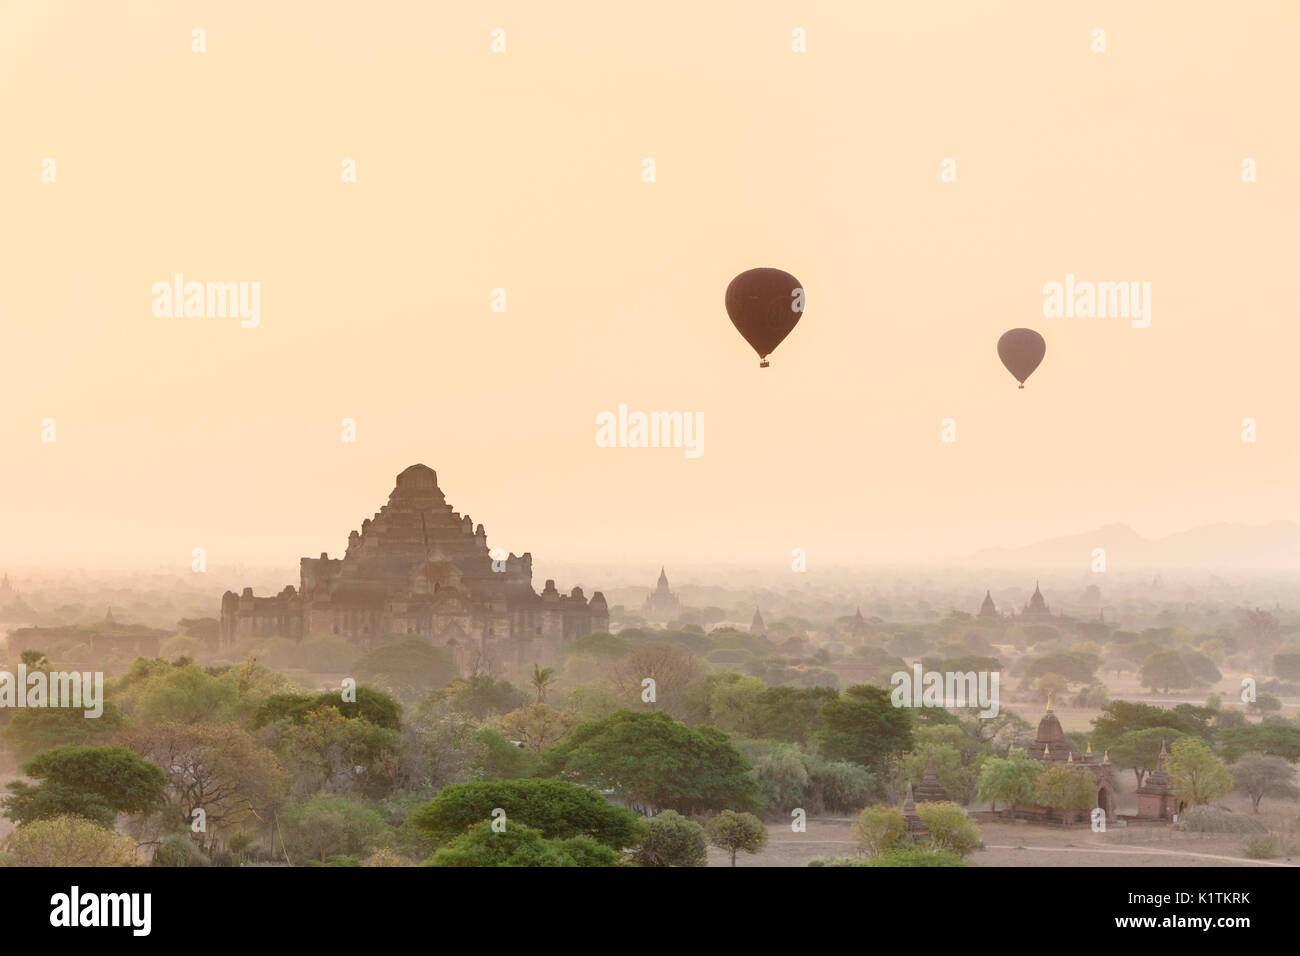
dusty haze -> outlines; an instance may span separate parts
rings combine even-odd
[[[0,326],[3,336],[0,563],[188,566],[196,546],[214,563],[295,564],[297,556],[343,552],[347,533],[383,504],[398,471],[417,461],[434,467],[452,505],[486,525],[490,544],[552,560],[788,564],[794,547],[818,563],[947,559],[1122,522],[1149,539],[1207,524],[1298,521],[1294,271],[1300,100],[1294,62],[1300,8],[1285,2],[1051,4],[831,4],[496,5],[488,12],[394,3],[363,19],[351,5],[231,3],[170,6],[10,3],[0,10]],[[764,371],[726,318],[722,293],[735,273],[762,264],[790,270],[807,287],[808,313]],[[597,448],[595,416],[619,406],[704,413],[704,451]],[[1152,283],[1151,327],[1115,318],[1043,318],[1043,286],[1066,277]],[[262,320],[155,318],[151,287],[180,271],[188,280],[261,282]],[[1047,358],[1021,392],[995,357],[997,336],[1023,324],[1045,335]],[[507,53],[490,54],[490,30],[507,29]],[[358,183],[340,183],[342,158],[356,158]],[[1106,28],[1108,52],[1090,53],[1092,28]],[[191,53],[191,28],[206,29],[208,53]],[[57,160],[57,183],[40,182],[42,158]],[[1258,183],[1240,181],[1244,157],[1258,161]],[[807,30],[808,53],[791,53],[793,28]],[[507,290],[508,312],[490,312],[492,289]],[[957,183],[940,183],[943,158],[956,159]],[[1258,421],[1258,443],[1241,442],[1244,417]],[[341,442],[341,419],[356,419],[357,443]],[[641,182],[642,158],[656,160],[658,182]],[[955,419],[958,441],[940,442],[942,419]],[[56,419],[57,442],[41,443],[44,418]]]

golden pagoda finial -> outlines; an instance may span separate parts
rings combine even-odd
[[[1067,755],[1067,763],[1073,764],[1072,754],[1072,751],[1070,751]]]
[[[1049,745],[1045,743],[1044,748],[1043,755],[1045,758],[1049,756]]]
[[[1108,747],[1104,753],[1103,762],[1109,763],[1109,758]]]
[[[1092,756],[1090,740],[1087,742],[1086,755]]]
[[[1046,709],[1049,712],[1053,710],[1053,693],[1049,692],[1049,696]]]

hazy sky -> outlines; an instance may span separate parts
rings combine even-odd
[[[486,525],[491,545],[567,560],[787,563],[795,546],[817,561],[918,560],[1123,522],[1154,536],[1213,521],[1300,520],[1296,294],[1300,7],[1291,2],[940,3],[356,4],[238,2],[101,4],[16,1],[0,10],[0,564],[188,562],[195,546],[213,562],[283,562],[345,547],[347,533],[384,503],[398,471],[417,460],[434,467],[451,504]],[[722,309],[727,281],[754,265],[788,269],[808,290],[806,316],[763,370]],[[704,450],[597,448],[595,416],[618,406],[704,413]],[[180,272],[190,281],[261,282],[260,326],[245,330],[237,318],[155,318],[152,287]],[[1126,318],[1044,318],[1043,285],[1077,279],[1151,282],[1151,327],[1136,330]],[[1041,331],[1047,358],[1021,392],[995,356],[997,336],[1016,325]],[[1258,421],[1258,442],[1240,440],[1244,417]],[[506,29],[506,53],[491,53],[492,28]],[[356,159],[357,183],[341,182],[343,158]],[[492,289],[506,289],[507,312],[491,312]],[[1257,161],[1258,183],[1241,182],[1245,157]],[[205,29],[207,53],[192,53],[192,28]],[[791,51],[793,29],[807,30],[807,53]],[[956,420],[957,442],[941,442],[942,419]],[[940,182],[943,159],[955,159],[957,182]],[[356,419],[357,442],[342,442],[342,419]],[[1106,30],[1106,53],[1090,52],[1096,27]],[[657,182],[642,182],[643,158],[655,159]],[[56,160],[56,182],[41,182],[44,158]],[[41,442],[45,418],[56,420],[56,442]]]

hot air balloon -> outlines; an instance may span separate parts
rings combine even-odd
[[[797,279],[789,273],[773,268],[755,268],[737,275],[728,286],[725,295],[725,306],[733,324],[760,357],[760,367],[769,367],[767,356],[788,336],[803,314],[805,300],[803,288]]]
[[[997,348],[999,357],[1004,365],[1020,383],[1019,388],[1024,389],[1024,382],[1040,364],[1045,354],[1045,342],[1042,336],[1034,330],[1025,328],[1017,328],[1005,332],[998,341]]]

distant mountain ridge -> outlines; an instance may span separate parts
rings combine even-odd
[[[1222,523],[1202,526],[1160,538],[1146,539],[1125,524],[1111,524],[1086,533],[1051,538],[1020,547],[986,548],[973,554],[970,560],[990,566],[1025,568],[1070,567],[1085,569],[1091,566],[1093,549],[1105,549],[1107,569],[1178,567],[1183,568],[1271,570],[1300,568],[1300,525],[1286,520],[1260,525]]]

